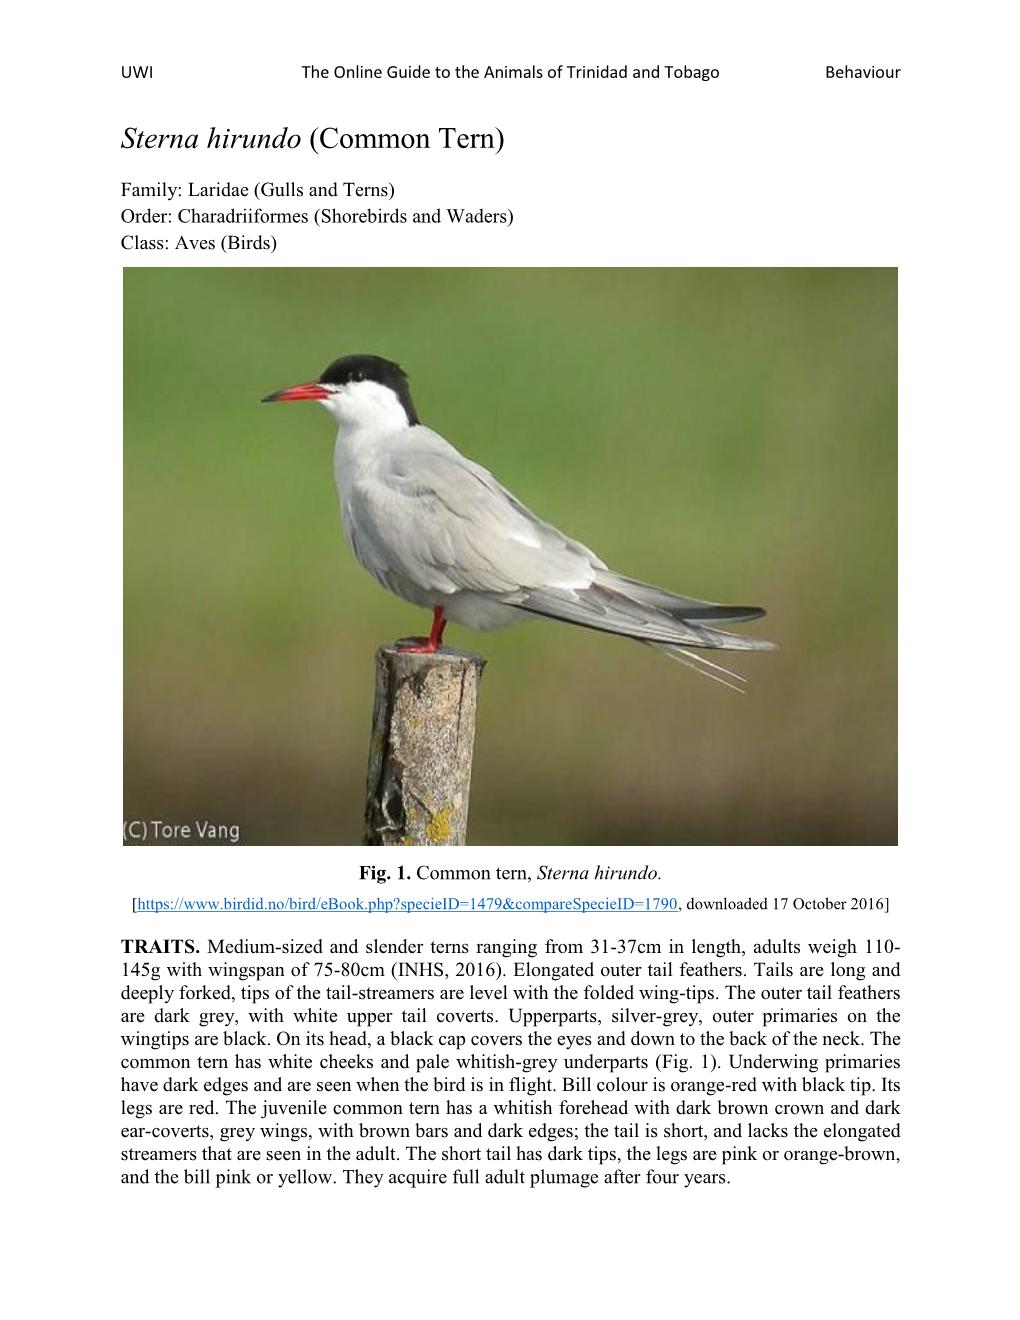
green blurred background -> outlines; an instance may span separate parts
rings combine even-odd
[[[472,798],[471,842],[526,844],[888,844],[896,841],[896,271],[891,269],[125,269],[125,818],[239,823],[244,844],[359,843],[376,645],[427,628],[429,617],[383,592],[355,562],[342,537],[332,471],[333,424],[318,406],[259,407],[262,394],[316,376],[335,356],[376,352],[405,366],[422,419],[487,467],[540,515],[589,544],[616,569],[683,593],[768,607],[769,617],[751,629],[780,643],[779,653],[735,658],[752,683],[742,698],[633,643],[550,622],[480,636],[451,625],[446,641],[485,654]]]

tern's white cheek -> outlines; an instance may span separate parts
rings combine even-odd
[[[335,409],[334,414],[342,425],[354,429],[391,431],[407,426],[407,418],[399,398],[389,387],[373,381],[357,381],[344,386],[334,397]]]

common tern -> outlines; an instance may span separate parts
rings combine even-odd
[[[612,571],[593,551],[535,515],[485,469],[420,422],[403,369],[393,362],[370,354],[337,358],[313,381],[270,393],[262,402],[317,401],[339,424],[334,453],[334,470],[345,534],[358,561],[384,587],[403,600],[434,613],[429,637],[406,639],[401,649],[432,654],[440,647],[448,621],[485,632],[540,616],[630,638],[656,647],[683,664],[738,691],[745,679],[699,653],[703,650],[769,651],[774,643],[722,630],[715,625],[749,622],[765,615],[760,607],[719,604],[670,592]]]

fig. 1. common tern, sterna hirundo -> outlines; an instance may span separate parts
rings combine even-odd
[[[669,592],[611,571],[592,551],[533,514],[488,472],[420,422],[409,392],[407,376],[396,363],[369,354],[336,359],[316,381],[283,389],[267,396],[262,402],[314,400],[322,404],[339,425],[333,463],[344,529],[357,559],[380,584],[405,601],[434,612],[430,637],[410,639],[403,649],[434,653],[439,648],[448,620],[485,632],[540,616],[627,637],[655,646],[689,667],[731,687],[745,680],[697,652],[701,650],[773,651],[771,642],[721,630],[717,624],[746,622],[764,616],[763,608],[717,604]]]

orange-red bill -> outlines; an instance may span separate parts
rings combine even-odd
[[[270,394],[260,401],[264,402],[322,400],[329,398],[330,394],[329,390],[318,382],[310,382],[289,387]]]

